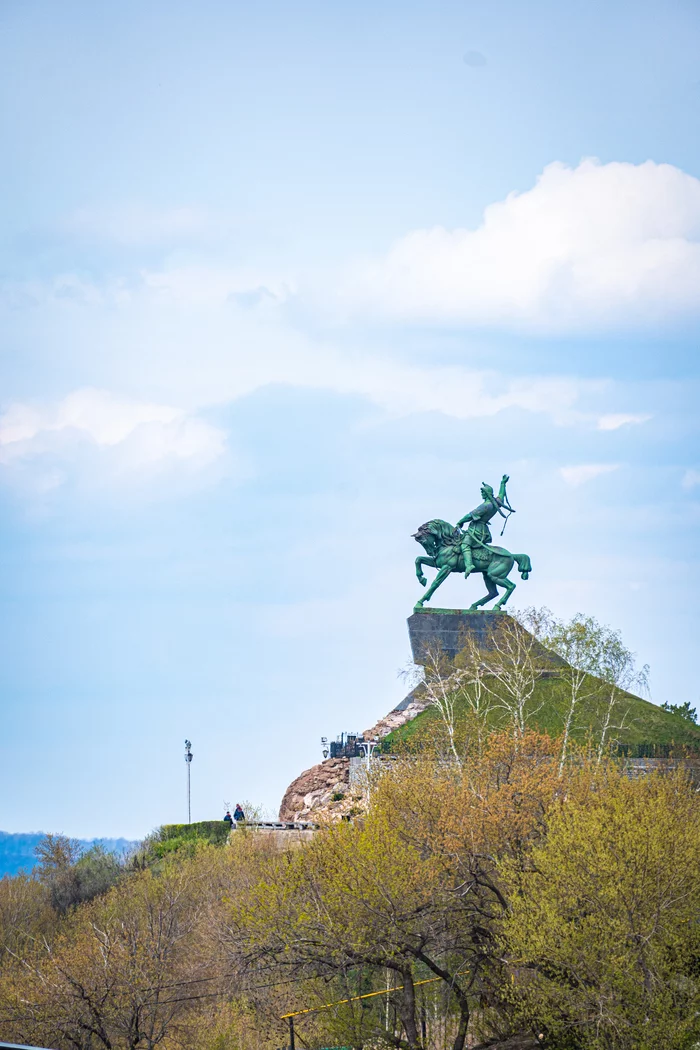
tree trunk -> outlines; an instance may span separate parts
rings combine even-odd
[[[405,1031],[408,1044],[411,1050],[420,1050],[420,1046],[416,1016],[415,990],[411,971],[403,974],[403,991],[400,1010],[401,1018]]]
[[[453,1045],[453,1050],[464,1050],[470,1017],[470,1011],[461,1005],[459,1024]]]

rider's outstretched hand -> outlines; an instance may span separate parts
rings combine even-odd
[[[502,481],[503,483],[507,483],[509,480],[509,476],[505,474],[502,477]]]

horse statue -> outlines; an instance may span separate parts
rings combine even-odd
[[[491,486],[482,483],[481,492],[483,500],[479,507],[465,515],[454,527],[442,519],[434,519],[423,524],[413,536],[425,549],[427,555],[415,558],[416,575],[422,587],[428,584],[422,569],[426,565],[437,569],[437,575],[422,597],[414,607],[414,611],[420,610],[451,572],[461,572],[467,577],[476,571],[482,574],[488,593],[469,607],[476,610],[498,596],[498,587],[505,591],[493,607],[494,611],[502,609],[516,587],[508,577],[515,563],[523,580],[527,580],[532,569],[530,558],[527,554],[512,554],[504,548],[492,545],[489,522],[497,513],[506,518],[514,512],[507,499],[506,490],[508,475],[503,475],[498,496]],[[460,528],[468,520],[469,524],[465,533]]]

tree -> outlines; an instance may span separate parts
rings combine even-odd
[[[601,682],[596,676],[600,674],[606,648],[610,643],[610,632],[599,624],[594,617],[577,614],[568,621],[557,619],[546,609],[540,611],[539,622],[541,626],[539,637],[543,644],[564,661],[557,669],[558,678],[567,686],[567,703],[563,721],[559,767],[559,775],[562,775],[572,732],[577,728],[576,719],[583,703],[600,693]],[[603,735],[608,730],[611,711],[606,706],[607,726],[600,731]]]
[[[597,754],[599,763],[609,743],[611,731],[624,728],[626,717],[624,712],[618,721],[614,721],[627,694],[635,688],[645,692],[648,688],[649,666],[645,665],[637,671],[635,654],[624,645],[619,631],[614,631],[606,626],[600,629],[600,649],[597,661],[596,673],[605,685],[603,715]]]
[[[676,705],[665,702],[661,705],[662,709],[671,713],[679,715],[683,719],[695,724],[697,721],[697,713],[696,708],[691,708],[689,700],[680,705]]]
[[[493,1037],[494,1033],[511,1031],[508,1007],[503,996],[505,977],[497,928],[508,906],[497,867],[497,858],[510,857],[514,865],[526,864],[530,847],[545,834],[547,808],[568,786],[557,777],[556,755],[551,738],[529,731],[515,737],[510,729],[492,733],[481,750],[475,740],[461,770],[443,769],[438,777],[429,756],[406,773],[384,776],[377,789],[375,802],[400,834],[422,857],[430,857],[437,866],[444,919],[454,935],[447,956],[453,964],[451,979],[460,983],[469,1001],[470,1014],[461,1010],[454,1046],[465,1036],[468,1023],[470,1039]],[[465,968],[470,976],[456,976]]]
[[[490,694],[493,707],[500,710],[506,715],[516,738],[523,735],[545,702],[536,695],[537,684],[551,668],[551,663],[538,638],[542,630],[539,610],[529,608],[516,616],[502,616],[482,637],[469,633],[461,659],[470,667],[480,667],[479,685]]]
[[[80,900],[79,883],[74,867],[82,854],[81,843],[62,835],[46,834],[34,848],[37,859],[36,876],[49,892],[52,904],[58,913],[63,913]]]
[[[419,671],[418,680],[429,706],[437,712],[446,735],[449,754],[452,760],[461,767],[471,728],[475,730],[480,749],[483,744],[487,729],[488,718],[493,706],[491,694],[484,684],[485,670],[481,651],[469,646],[460,654],[457,661],[453,661],[438,645],[429,645],[424,648],[422,656],[424,662]],[[409,674],[416,673],[413,665]]]
[[[116,856],[98,845],[86,850],[76,841],[61,835],[48,834],[42,838],[35,849],[38,861],[36,872],[38,880],[48,889],[54,907],[61,915],[82,901],[87,901],[109,889],[118,879],[122,871],[122,865]]]
[[[52,943],[37,944],[32,952],[25,952],[5,978],[2,995],[8,1011],[5,1028],[19,1040],[46,1046],[72,1047],[76,1050],[137,1050],[155,1050],[174,1030],[185,1036],[193,995],[184,990],[211,972],[193,942],[204,901],[197,897],[201,886],[192,863],[168,866],[156,877],[149,871],[133,874],[106,894],[74,909],[63,920],[61,931]]]
[[[20,957],[38,941],[51,941],[57,925],[57,916],[52,908],[48,891],[38,880],[24,874],[13,877],[5,876],[0,881],[0,968],[10,959]]]
[[[493,734],[480,758],[476,749],[463,766],[436,763],[430,755],[397,764],[376,783],[368,816],[353,824],[345,822],[323,829],[305,849],[272,859],[257,883],[231,903],[229,928],[232,957],[244,961],[248,969],[272,967],[298,980],[315,978],[346,988],[351,975],[364,974],[370,989],[386,990],[387,972],[403,1035],[388,1028],[386,1011],[363,1018],[364,1039],[380,1037],[398,1047],[417,1048],[423,1045],[418,980],[434,980],[448,1001],[442,1013],[449,1018],[454,1050],[463,1049],[469,1032],[489,1027],[500,1009],[503,966],[495,929],[508,905],[496,878],[495,858],[501,853],[521,854],[542,831],[545,807],[561,788],[550,739],[527,733],[516,737],[510,731]],[[353,1030],[354,1045],[359,1045],[359,1031]]]
[[[539,642],[560,659],[553,669],[558,679],[566,684],[568,697],[563,722],[559,770],[563,770],[572,733],[578,728],[577,719],[585,701],[592,701],[597,711],[596,725],[592,726],[597,736],[597,756],[599,764],[611,741],[611,732],[625,728],[627,715],[623,708],[626,695],[633,689],[646,690],[648,686],[648,664],[637,670],[635,654],[623,644],[620,632],[603,625],[594,617],[577,614],[567,621],[555,618],[547,608],[537,609],[531,608],[518,618],[527,625]]]
[[[248,945],[249,961],[273,963],[299,979],[310,976],[334,979],[338,986],[352,970],[369,966],[382,975],[388,970],[396,975],[393,984],[402,988],[396,997],[408,1048],[419,1046],[413,971],[414,954],[407,941],[423,942],[418,929],[426,922],[436,882],[429,866],[373,811],[362,826],[342,822],[321,832],[307,848],[272,862],[272,870],[247,899],[232,904],[232,920]]]
[[[611,765],[598,774],[595,791],[562,800],[550,815],[547,838],[533,849],[529,868],[515,871],[507,859],[501,869],[511,906],[504,924],[505,949],[510,958],[514,998],[532,1030],[545,1033],[545,1045],[606,1050],[682,1050],[700,1038],[700,933],[696,919],[700,902],[700,807],[694,788],[682,774],[627,780]]]

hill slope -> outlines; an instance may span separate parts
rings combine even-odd
[[[700,726],[677,714],[666,711],[651,702],[629,693],[621,693],[614,710],[609,738],[632,756],[685,749],[700,750]],[[528,725],[556,737],[562,733],[569,701],[568,687],[562,679],[553,674],[538,681],[528,708]],[[607,699],[604,684],[593,678],[589,678],[583,692],[593,694],[579,704],[571,733],[572,738],[582,743],[589,739],[597,740],[604,722]],[[389,750],[400,741],[419,743],[420,737],[439,725],[441,717],[435,707],[430,706],[387,736],[384,743]],[[494,705],[488,713],[487,722],[493,729],[507,724],[506,712]],[[466,725],[470,705],[462,698],[457,697],[455,705],[456,724]]]

